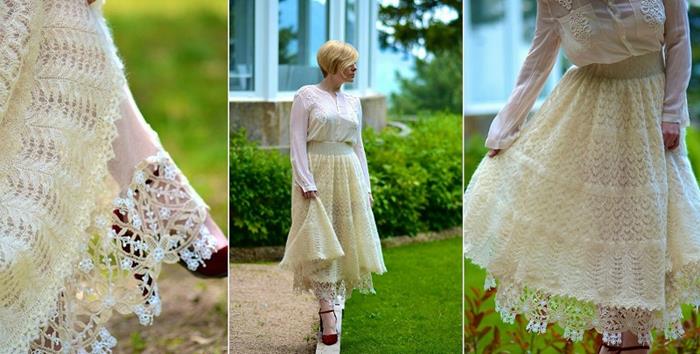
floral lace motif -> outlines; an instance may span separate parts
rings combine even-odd
[[[570,14],[569,26],[573,37],[577,40],[583,44],[587,44],[591,37],[592,32],[592,28],[589,19],[585,15],[583,9],[579,8],[579,9],[572,11]]]
[[[658,0],[641,0],[641,5],[640,9],[644,17],[644,21],[654,29],[663,29],[663,25],[665,21],[665,14],[663,4]]]
[[[369,274],[362,275],[359,281],[353,282],[342,280],[335,282],[319,282],[301,278],[295,276],[294,283],[294,291],[300,293],[309,290],[314,294],[317,299],[332,301],[339,297],[345,299],[351,298],[352,290],[356,290],[363,294],[374,294],[375,292],[372,281],[371,274]]]
[[[700,278],[692,273],[694,268],[696,273],[698,265],[692,265],[681,272],[672,281],[671,287],[681,288],[679,292],[669,291],[669,295],[681,293],[686,295],[668,303],[663,316],[662,311],[639,308],[625,308],[595,305],[591,302],[579,300],[565,296],[557,296],[519,286],[509,280],[501,281],[496,294],[496,309],[505,323],[513,323],[516,316],[521,313],[529,320],[526,329],[534,333],[545,333],[548,323],[558,322],[564,330],[564,337],[575,342],[582,340],[585,331],[594,328],[603,334],[603,341],[611,345],[621,346],[622,342],[622,333],[628,331],[634,333],[638,338],[639,344],[650,345],[652,341],[651,331],[656,328],[663,330],[666,338],[673,340],[681,337],[684,333],[680,304],[685,303],[697,304],[700,293]],[[496,287],[492,276],[489,272],[483,288],[488,289]]]
[[[568,10],[571,10],[572,8],[572,0],[557,0],[560,5]]]
[[[104,326],[113,311],[135,314],[142,325],[150,325],[161,310],[161,302],[156,281],[162,262],[171,263],[183,260],[191,270],[195,270],[210,258],[216,247],[216,241],[204,224],[207,215],[206,208],[183,178],[177,168],[167,155],[163,153],[148,158],[136,166],[132,182],[124,194],[114,200],[115,211],[109,215],[99,216],[95,222],[97,233],[77,266],[78,270],[62,293],[57,310],[32,347],[36,353],[61,353],[65,351],[107,353],[116,345],[116,340]]]

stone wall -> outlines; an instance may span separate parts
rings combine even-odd
[[[230,102],[230,128],[232,132],[245,127],[249,139],[259,142],[262,147],[286,150],[289,145],[289,118],[292,102],[292,98],[284,100],[269,101],[235,100]],[[379,131],[387,125],[387,105],[385,95],[367,95],[361,97],[363,113],[363,125]]]

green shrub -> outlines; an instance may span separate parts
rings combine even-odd
[[[700,177],[700,131],[691,127],[687,128],[686,141],[688,150],[689,158],[694,173],[696,178]]]
[[[247,140],[245,130],[232,133],[231,140],[230,167],[230,243],[238,247],[245,246],[284,245],[291,222],[290,206],[291,202],[291,166],[288,157],[275,150],[265,150],[258,148],[257,144]]]
[[[432,230],[439,230],[458,225],[461,219],[461,195],[460,146],[461,124],[458,116],[446,114],[436,114],[432,116],[421,117],[411,125],[412,131],[408,137],[400,137],[395,131],[388,129],[377,135],[370,133],[366,134],[365,142],[376,204],[374,210],[379,230],[383,237],[393,235],[414,234],[421,231]]]
[[[460,225],[461,219],[461,172],[460,167],[461,145],[461,123],[458,115],[436,114],[420,118],[411,124],[412,132],[407,136],[400,136],[394,128],[388,128],[379,133],[367,128],[363,133],[375,202],[373,209],[380,236],[413,235],[418,232],[443,229]],[[288,157],[275,151],[264,151],[245,139],[245,132],[235,132],[231,141],[231,242],[236,246],[282,245],[285,241],[290,223],[290,199],[291,169]]]
[[[484,146],[485,140],[480,134],[474,134],[464,140],[464,155],[463,159],[464,169],[464,181],[465,185],[463,189],[465,188],[477,167],[488,151],[488,148]]]
[[[419,206],[426,203],[426,188],[427,174],[425,170],[411,160],[411,149],[406,142],[407,138],[400,137],[389,128],[379,135],[370,130],[366,131],[363,139],[365,144],[371,181],[373,197],[375,201],[373,209],[380,237],[386,237],[392,235],[413,234],[425,228],[421,218]]]

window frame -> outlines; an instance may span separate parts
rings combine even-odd
[[[253,91],[228,91],[229,102],[238,101],[263,101],[288,100],[293,97],[295,91],[279,91],[279,65],[278,61],[279,21],[279,1],[255,0],[255,38]],[[376,26],[378,10],[377,0],[357,1],[357,48],[360,55],[358,62],[358,73],[355,80],[355,88],[346,91],[355,94],[360,94],[370,91],[371,85],[374,81],[370,65],[373,51],[378,50],[377,40],[378,36]],[[328,11],[329,39],[345,40],[345,8],[346,0],[327,0]]]

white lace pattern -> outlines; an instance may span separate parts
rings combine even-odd
[[[136,167],[132,183],[123,195],[114,200],[115,212],[97,217],[94,226],[97,233],[77,265],[77,270],[67,284],[58,301],[57,311],[53,313],[48,324],[40,332],[40,338],[32,344],[33,353],[62,353],[67,350],[73,352],[109,353],[117,343],[105,326],[113,311],[125,314],[134,313],[142,325],[151,325],[161,310],[161,302],[156,281],[163,263],[186,262],[189,269],[196,270],[216,249],[215,239],[204,225],[206,217],[206,207],[200,203],[190,186],[184,183],[179,171],[165,153],[147,158]]]

